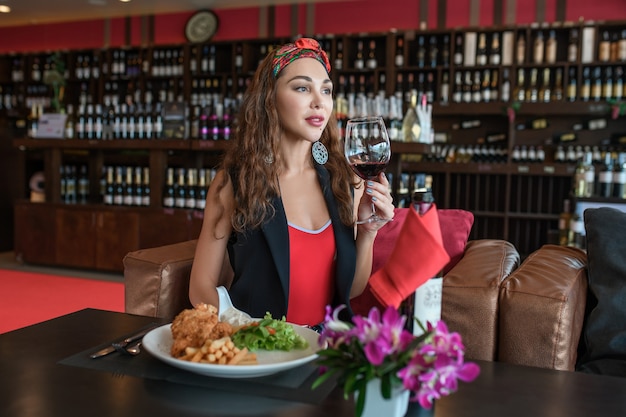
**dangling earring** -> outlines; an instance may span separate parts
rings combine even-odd
[[[264,157],[264,161],[267,165],[271,165],[274,161],[274,158],[272,153],[270,152],[269,154]]]
[[[319,141],[315,141],[312,146],[312,156],[316,163],[323,165],[328,161],[328,153],[327,149],[323,143]]]

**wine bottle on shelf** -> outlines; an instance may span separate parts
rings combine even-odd
[[[541,84],[540,85],[538,99],[543,102],[549,102],[551,99],[551,91],[550,84],[551,86],[550,75],[550,68],[547,67],[542,70]]]
[[[483,66],[487,64],[487,48],[486,33],[483,32],[479,34],[478,43],[476,53],[476,65]]]
[[[579,197],[588,198],[594,196],[595,169],[592,162],[592,156],[591,152],[586,152],[583,157],[579,161],[576,168],[574,178],[574,196]]]
[[[554,30],[549,31],[548,39],[546,40],[545,51],[545,62],[551,64],[556,62],[557,54],[557,43],[556,34]]]
[[[123,198],[122,204],[128,206],[132,206],[134,202],[134,198],[135,190],[133,176],[133,168],[130,166],[126,166],[125,169],[124,185]]]
[[[621,34],[620,38],[618,42],[618,49],[617,60],[621,62],[626,62],[626,29],[621,30]]]
[[[554,86],[552,92],[551,99],[555,101],[561,101],[563,98],[563,69],[560,67],[555,69],[555,77]]]
[[[452,101],[455,103],[459,103],[463,101],[463,80],[462,75],[463,75],[461,71],[456,71],[455,74],[455,81],[454,83]]]
[[[489,63],[496,66],[500,65],[501,59],[500,36],[499,32],[494,32],[492,35],[491,50],[490,48]]]
[[[376,44],[375,40],[371,39],[369,44],[368,57],[366,63],[367,68],[370,69],[376,69],[378,65],[378,64],[376,56]]]
[[[536,64],[542,64],[544,60],[545,43],[544,38],[543,31],[539,30],[536,35],[533,46],[533,62]]]
[[[613,170],[614,172],[613,163],[613,157],[610,151],[606,151],[604,158],[604,162],[598,176],[599,192],[600,197],[611,197],[613,189]]]
[[[613,68],[609,66],[604,69],[604,74],[602,82],[602,100],[610,100],[613,96]]]
[[[499,84],[498,77],[498,70],[496,69],[492,69],[490,79],[491,77],[491,83],[489,87],[490,91],[490,96],[488,101],[497,101],[499,96],[498,89]]]
[[[528,90],[526,92],[526,101],[533,102],[538,102],[538,88],[537,84],[538,76],[538,69],[535,67],[530,69],[530,81]]]
[[[598,61],[603,62],[608,62],[610,59],[610,36],[607,30],[603,31],[601,36],[601,40],[598,47]]]
[[[612,197],[619,198],[623,199],[626,198],[626,153],[620,152],[617,157],[616,163],[614,164],[614,168],[612,180],[613,189],[612,192]]]
[[[143,187],[144,183],[142,177],[142,167],[136,166],[134,169],[134,182],[133,180],[134,188],[134,192],[132,195],[132,204],[135,206],[139,206],[143,205],[143,199],[144,189]]]
[[[394,62],[396,67],[400,68],[404,66],[404,38],[401,36],[399,36],[396,41],[396,46]]]
[[[502,82],[500,95],[501,101],[506,102],[508,102],[510,98],[510,86],[509,69],[504,67],[503,72],[503,78]]]
[[[583,76],[581,88],[580,95],[581,100],[585,101],[589,101],[591,96],[591,71],[589,67],[583,67]]]
[[[445,67],[449,67],[450,63],[450,39],[449,35],[445,34],[443,38],[443,45],[441,51],[441,64]]]
[[[186,194],[187,194],[186,190],[185,169],[183,168],[178,168],[177,173],[177,180],[175,184],[175,193],[174,204],[176,208],[185,208],[186,204]]]
[[[334,68],[337,70],[342,70],[343,68],[343,57],[344,59],[343,50],[343,43],[340,39],[337,42],[337,51],[334,62]]]
[[[163,207],[168,208],[173,208],[175,205],[175,190],[174,173],[174,169],[168,166],[166,173],[166,182],[164,191],[163,196]]]
[[[577,84],[577,75],[575,67],[570,67],[569,70],[568,80],[567,93],[567,100],[571,102],[576,100],[578,91]]]
[[[454,63],[457,67],[463,64],[463,55],[464,51],[463,38],[463,34],[459,33],[457,33],[455,39],[454,59]]]
[[[600,101],[602,97],[602,72],[601,67],[595,67],[593,71],[592,81],[591,88],[591,98],[595,101]]]
[[[625,83],[624,82],[624,71],[621,65],[620,66],[615,67],[615,78],[613,84],[613,96],[615,100],[620,100],[626,95],[624,87]]]
[[[417,58],[417,66],[421,68],[425,67],[426,55],[425,37],[422,34],[418,37]]]
[[[572,63],[577,62],[578,58],[578,48],[579,40],[578,29],[572,28],[570,31],[569,41],[568,48],[568,62]]]
[[[356,57],[353,64],[354,68],[360,70],[364,68],[364,62],[363,41],[359,40],[357,43],[357,50]]]
[[[522,64],[525,62],[526,52],[526,42],[525,35],[521,32],[520,32],[517,39],[516,46],[516,63],[518,64]]]
[[[442,82],[440,88],[440,103],[445,105],[449,103],[449,95],[450,89],[449,78],[449,74],[448,72],[444,72],[442,76]]]
[[[89,194],[89,179],[86,165],[81,165],[79,171],[77,182],[77,189],[78,201],[83,204],[87,203],[88,198]]]
[[[431,35],[429,39],[429,65],[433,68],[437,66],[439,57],[439,51],[437,38],[435,35]]]
[[[151,191],[150,182],[150,171],[149,167],[143,167],[142,171],[143,185],[143,191],[141,201],[141,206],[150,206]]]
[[[106,184],[103,202],[106,205],[113,205],[114,203],[115,186],[114,179],[114,166],[106,166]]]
[[[190,209],[195,209],[196,205],[196,196],[198,181],[198,171],[194,168],[189,168],[187,171],[187,179],[185,195],[185,208]]]
[[[206,178],[206,169],[200,168],[198,171],[198,180],[196,196],[195,207],[196,210],[203,211],[206,206],[207,187]]]
[[[525,77],[525,72],[523,68],[518,68],[516,87],[516,92],[515,96],[516,100],[520,101],[522,102],[526,100]]]

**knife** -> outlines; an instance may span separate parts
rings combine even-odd
[[[90,355],[90,358],[94,359],[102,357],[116,351],[115,345],[121,345],[125,346],[141,339],[150,331],[157,327],[157,325],[153,325],[134,334],[126,338],[119,342],[115,342],[108,346]]]

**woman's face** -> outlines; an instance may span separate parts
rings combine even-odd
[[[297,140],[303,139],[312,143],[318,140],[327,124],[333,109],[333,85],[323,65],[314,58],[299,58],[283,69],[280,76],[277,80],[276,93],[276,102],[278,114],[283,132],[283,138]]]

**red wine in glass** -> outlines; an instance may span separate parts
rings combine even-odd
[[[391,147],[386,127],[382,116],[370,116],[358,118],[348,120],[346,126],[346,133],[344,145],[345,156],[355,173],[360,177],[366,180],[376,180],[378,176],[385,168],[390,161],[391,151]],[[357,224],[373,222],[388,221],[389,219],[382,218],[376,214],[374,203],[372,201],[372,214],[368,219],[357,221]]]

